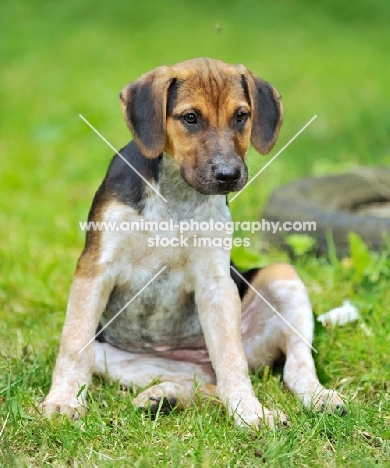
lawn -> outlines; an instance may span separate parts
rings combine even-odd
[[[59,340],[72,274],[84,240],[77,223],[86,218],[91,201],[113,153],[79,117],[81,113],[118,149],[131,138],[121,115],[118,94],[125,84],[152,68],[202,55],[244,65],[276,86],[282,94],[286,117],[276,146],[270,156],[263,157],[250,150],[248,158],[251,175],[261,168],[314,114],[318,117],[231,206],[235,220],[256,220],[270,192],[284,183],[309,174],[320,175],[338,172],[361,165],[390,165],[390,33],[390,3],[386,0],[345,2],[300,0],[271,2],[222,0],[189,2],[166,0],[144,2],[69,0],[65,2],[6,0],[0,4],[0,103],[0,232],[0,466],[100,466],[244,467],[255,466],[285,467],[390,466],[390,260],[388,251],[368,255],[369,261],[362,272],[358,253],[352,260],[299,256],[295,263],[309,290],[316,316],[350,299],[360,311],[359,322],[340,327],[315,327],[316,364],[322,382],[341,391],[351,408],[346,416],[307,413],[284,388],[279,368],[252,377],[256,394],[271,407],[281,408],[290,416],[291,428],[274,433],[262,427],[258,433],[236,429],[218,402],[206,399],[186,410],[152,420],[132,409],[132,395],[114,383],[95,379],[89,395],[89,413],[84,421],[72,422],[61,416],[50,421],[41,417],[36,407],[48,390]],[[262,246],[260,236],[253,237],[251,248],[261,264],[287,259],[285,253]]]

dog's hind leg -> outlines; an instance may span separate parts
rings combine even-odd
[[[270,365],[283,353],[286,357],[283,376],[286,384],[289,388],[306,407],[316,410],[328,409],[345,411],[342,400],[335,391],[325,389],[318,380],[311,349],[314,325],[311,307],[305,286],[298,276],[294,268],[289,265],[272,265],[260,271],[252,281],[252,285],[259,294],[249,289],[243,299],[243,317],[242,321],[243,341],[244,348],[250,368],[255,369],[266,365]]]
[[[95,342],[95,364],[94,373],[118,381],[123,385],[134,390],[150,386],[144,390],[132,401],[137,408],[148,409],[153,413],[158,411],[167,412],[174,407],[185,408],[192,402],[194,395],[197,390],[206,395],[215,396],[216,390],[214,376],[209,365],[196,364],[191,362],[174,360],[156,356],[152,354],[135,354],[114,347],[107,343]]]

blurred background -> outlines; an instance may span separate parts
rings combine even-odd
[[[0,92],[0,225],[2,242],[0,248],[0,320],[5,313],[8,323],[22,321],[27,327],[52,326],[58,331],[57,316],[61,322],[74,266],[85,240],[77,222],[86,219],[91,200],[103,177],[113,153],[78,116],[83,114],[118,150],[132,138],[122,118],[118,94],[125,84],[159,65],[168,65],[198,56],[207,56],[233,63],[243,63],[252,71],[274,85],[282,95],[285,112],[284,123],[276,146],[270,155],[263,157],[249,150],[250,173],[255,174],[314,114],[319,116],[281,156],[265,170],[232,207],[234,216],[245,220],[256,219],[270,192],[284,183],[309,174],[320,175],[338,172],[360,165],[390,165],[390,32],[390,5],[388,0],[323,1],[301,0],[256,1],[252,0],[181,1],[177,0],[140,1],[128,0],[102,1],[70,0],[63,2],[16,0],[2,0],[0,7],[0,55],[1,59]]]

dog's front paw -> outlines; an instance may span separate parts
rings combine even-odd
[[[273,429],[285,426],[289,426],[289,421],[286,415],[282,412],[275,410],[270,410],[263,406],[253,395],[237,402],[237,399],[230,398],[228,402],[229,413],[233,414],[235,421],[238,426],[251,426],[257,429],[263,423]]]
[[[157,412],[168,414],[177,406],[177,394],[175,385],[169,382],[164,382],[158,385],[155,385],[140,393],[137,397],[133,399],[133,404],[136,408],[148,411],[153,415],[157,414]]]
[[[39,406],[42,414],[49,417],[57,413],[66,415],[74,420],[85,417],[86,411],[86,400],[87,386],[85,385],[80,389],[76,384],[67,388],[63,387],[61,388],[53,387],[43,402]]]
[[[41,411],[45,416],[49,417],[57,413],[66,415],[70,418],[74,420],[85,417],[86,409],[84,404],[84,406],[78,403],[71,402],[71,403],[63,401],[54,401],[50,399],[45,399],[39,406]]]
[[[284,412],[277,410],[268,410],[267,408],[263,408],[264,412],[262,416],[262,421],[264,421],[270,428],[275,429],[281,428],[284,427],[288,427],[290,426],[290,422],[287,416]]]
[[[345,415],[347,412],[347,408],[345,404],[336,391],[324,389],[314,395],[311,400],[308,406],[314,411],[322,412],[327,411],[337,412],[342,415]]]
[[[86,405],[81,403],[75,398],[68,400],[63,400],[47,398],[39,405],[39,408],[44,415],[48,417],[52,416],[57,413],[61,414],[65,414],[76,421],[80,418],[84,418],[86,411]]]

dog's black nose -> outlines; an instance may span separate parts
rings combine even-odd
[[[215,171],[215,177],[218,181],[220,184],[224,184],[235,183],[237,182],[241,174],[239,168],[231,166],[221,166],[223,167],[216,168]]]

